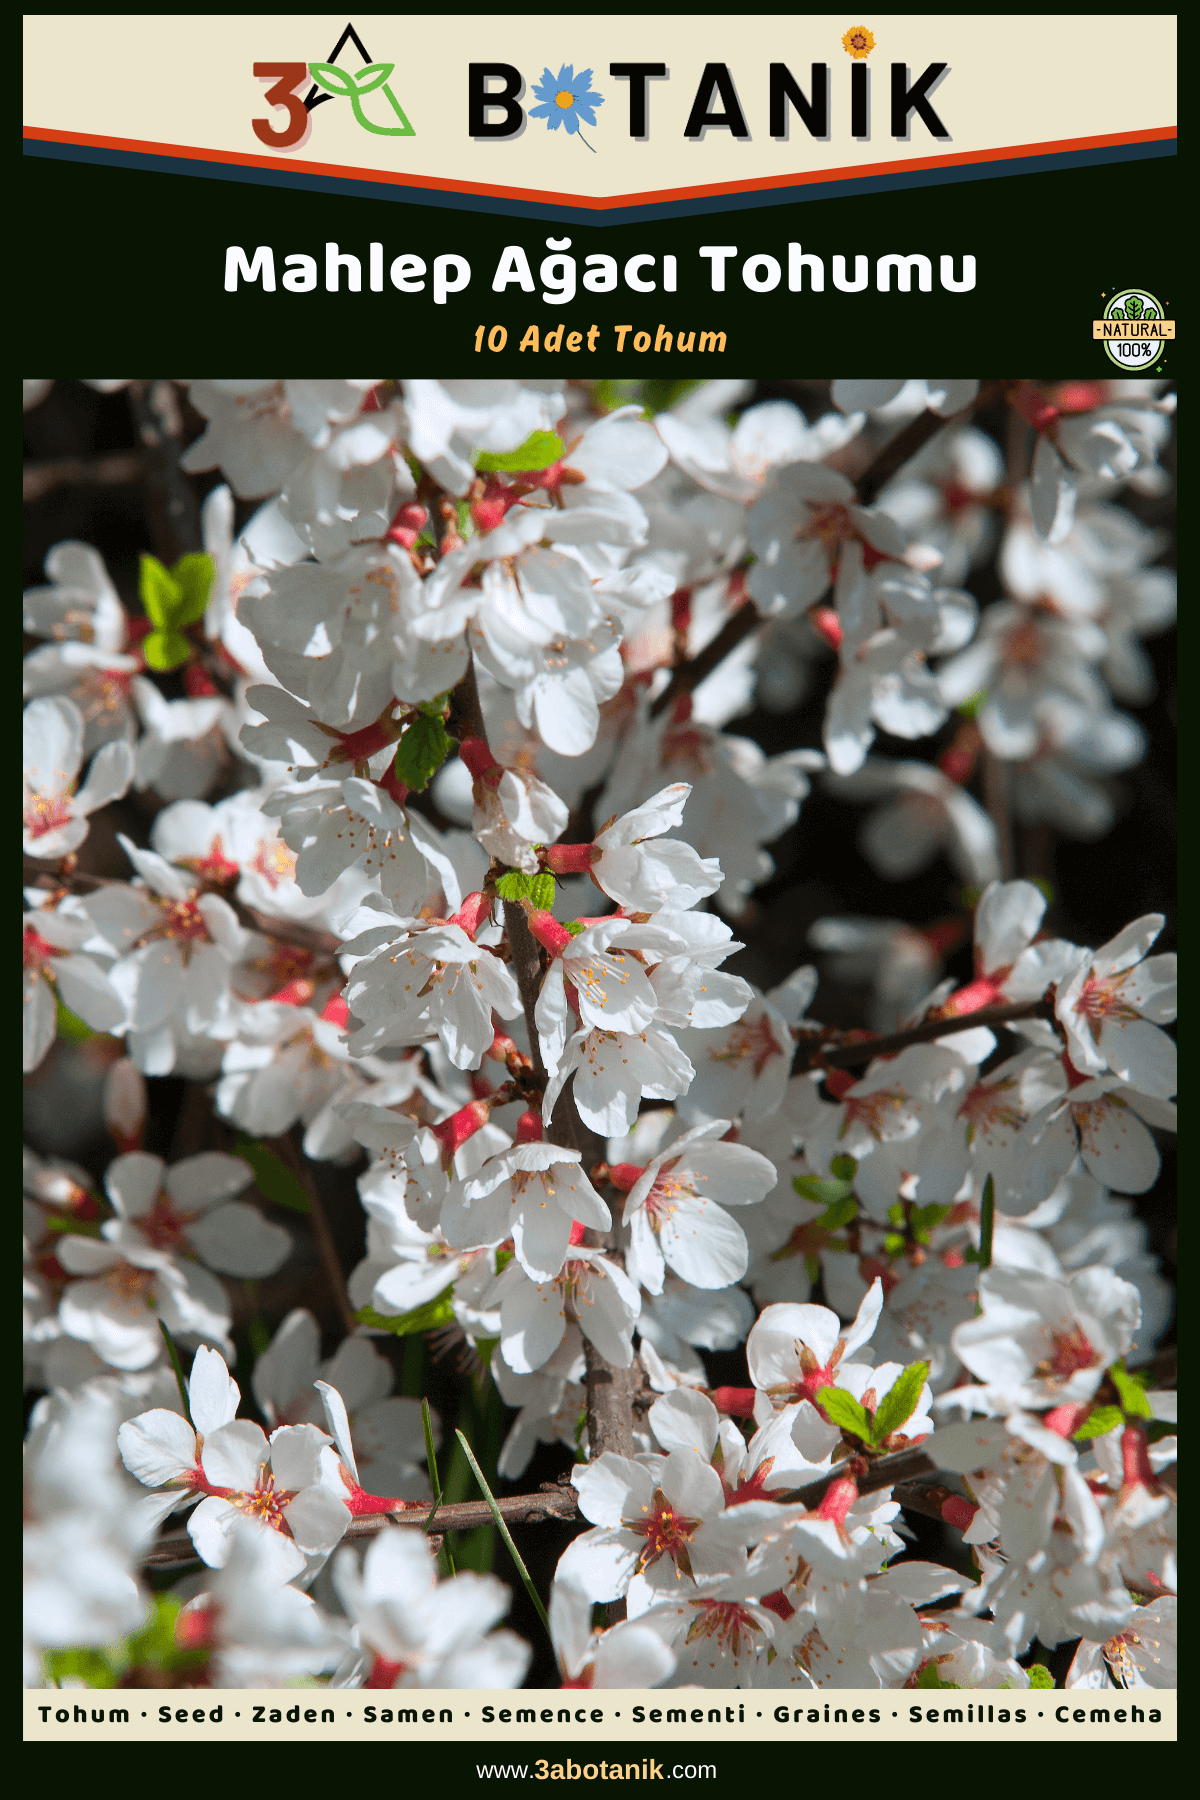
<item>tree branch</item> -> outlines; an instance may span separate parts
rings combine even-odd
[[[136,486],[144,479],[145,464],[143,455],[135,449],[93,458],[69,457],[51,461],[26,463],[23,467],[23,504],[35,504],[62,487],[101,488]]]
[[[911,1028],[885,1036],[866,1038],[829,1048],[826,1036],[801,1037],[795,1069],[798,1074],[820,1067],[852,1068],[880,1056],[893,1055],[912,1045],[931,1042],[956,1033],[977,1028],[1001,1026],[1028,1019],[1053,1020],[1053,1011],[1046,1000],[1000,1005],[942,1019],[929,1019]]]
[[[859,503],[868,506],[902,468],[941,431],[966,423],[975,413],[1001,396],[1011,384],[1008,380],[982,381],[976,399],[948,418],[927,409],[882,446],[857,482]]]
[[[715,638],[692,658],[676,668],[668,685],[650,706],[650,718],[658,718],[681,694],[692,692],[745,638],[766,621],[752,600],[746,600],[732,615]]]
[[[135,428],[145,451],[143,462],[147,515],[154,552],[169,565],[182,555],[202,549],[199,510],[191,485],[180,465],[182,422],[175,393],[168,382],[131,381],[128,392]]]

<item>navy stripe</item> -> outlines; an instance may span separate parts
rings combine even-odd
[[[370,198],[413,205],[596,227],[646,222],[886,192],[1162,158],[1176,155],[1176,139],[1116,145],[941,168],[904,170],[865,177],[739,193],[704,196],[595,211],[572,206],[422,188],[297,171],[284,166],[270,169],[26,138],[24,154],[51,159],[338,195]]]

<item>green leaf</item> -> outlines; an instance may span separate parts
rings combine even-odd
[[[959,704],[955,710],[961,716],[971,720],[975,719],[981,711],[988,697],[988,690],[986,688],[980,690],[965,701]]]
[[[582,933],[587,928],[583,921],[579,920],[574,920],[566,923],[564,927],[572,938],[576,937]]]
[[[793,1187],[798,1194],[816,1204],[830,1208],[842,1202],[854,1191],[852,1182],[836,1179],[828,1180],[815,1176],[798,1176],[793,1179]]]
[[[930,1366],[928,1362],[918,1362],[906,1367],[891,1388],[881,1399],[874,1418],[874,1442],[881,1443],[898,1430],[911,1418],[918,1405],[923,1388],[928,1378]]]
[[[884,1241],[885,1253],[889,1256],[899,1256],[905,1248],[905,1238],[903,1234],[893,1232],[887,1234]]]
[[[530,879],[529,896],[536,909],[549,912],[554,903],[556,891],[555,877],[548,871],[543,871]]]
[[[1153,1415],[1151,1407],[1147,1399],[1142,1382],[1138,1377],[1126,1371],[1123,1360],[1119,1360],[1112,1365],[1107,1372],[1117,1390],[1124,1413],[1129,1417],[1150,1419]]]
[[[310,1211],[308,1197],[298,1179],[282,1160],[261,1141],[239,1135],[235,1142],[234,1153],[244,1159],[254,1171],[255,1182],[261,1194],[268,1200],[300,1213]]]
[[[475,459],[475,466],[480,473],[500,472],[507,473],[535,472],[549,467],[561,459],[564,447],[562,440],[553,432],[535,431],[524,443],[514,450],[503,453],[480,452]]]
[[[139,580],[139,595],[146,615],[154,625],[161,628],[171,626],[182,599],[181,591],[169,572],[157,558],[144,554],[140,559]]]
[[[422,713],[410,723],[398,743],[394,765],[396,778],[412,791],[422,790],[445,761],[455,740],[450,738],[441,717]]]
[[[532,896],[532,878],[519,871],[511,871],[497,879],[496,890],[502,900],[516,901]]]
[[[832,1159],[830,1166],[831,1174],[837,1179],[852,1182],[856,1173],[857,1167],[856,1159],[847,1155],[842,1155]]]
[[[932,1230],[952,1211],[952,1204],[931,1203],[924,1207],[914,1207],[909,1218],[909,1226],[917,1241],[927,1243]]]
[[[142,642],[142,649],[148,666],[161,672],[171,671],[187,663],[192,656],[192,647],[186,637],[172,628],[151,631]]]
[[[850,1196],[831,1205],[816,1223],[819,1229],[832,1232],[854,1221],[858,1213],[858,1202],[856,1197]]]
[[[399,1337],[432,1330],[453,1322],[454,1318],[452,1307],[453,1287],[451,1286],[433,1300],[409,1312],[399,1315],[382,1315],[369,1306],[359,1309],[354,1315],[356,1322],[389,1332]]]
[[[103,1652],[86,1648],[50,1651],[46,1658],[50,1674],[55,1685],[61,1687],[64,1682],[81,1683],[85,1689],[102,1689],[115,1687],[120,1675]]]
[[[1046,1665],[1039,1663],[1034,1663],[1028,1667],[1027,1672],[1030,1678],[1030,1689],[1053,1689],[1055,1685],[1054,1679]]]
[[[820,1390],[817,1400],[832,1423],[860,1438],[867,1444],[873,1443],[871,1420],[865,1410],[847,1391],[831,1386]]]
[[[1124,1423],[1124,1414],[1118,1406],[1098,1407],[1083,1421],[1073,1434],[1075,1440],[1088,1440],[1106,1434]]]
[[[198,622],[204,617],[215,574],[215,563],[211,557],[202,553],[190,553],[180,558],[172,567],[170,575],[180,597],[169,622],[179,629]]]
[[[970,1248],[964,1252],[964,1262],[977,1263],[984,1269],[990,1267],[992,1262],[995,1207],[993,1176],[989,1174],[985,1181],[982,1196],[980,1222],[981,1241],[978,1249]]]
[[[85,1042],[100,1035],[87,1026],[85,1022],[67,1008],[59,999],[56,1010],[58,1036],[73,1042]]]
[[[960,1684],[944,1681],[940,1677],[937,1661],[933,1659],[921,1666],[915,1686],[919,1689],[958,1689]]]

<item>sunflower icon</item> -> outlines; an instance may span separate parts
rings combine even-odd
[[[844,50],[856,60],[866,59],[875,46],[875,40],[873,35],[866,27],[852,27],[841,39]]]
[[[549,130],[554,131],[563,126],[569,134],[576,135],[594,153],[594,149],[581,134],[580,123],[596,126],[595,108],[603,103],[603,96],[591,87],[592,69],[586,69],[575,75],[573,65],[561,65],[557,77],[546,67],[541,80],[534,85],[534,93],[541,104],[529,109],[530,118],[545,118]]]

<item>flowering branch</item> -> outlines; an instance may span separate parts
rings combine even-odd
[[[439,1531],[469,1530],[494,1523],[494,1516],[486,1500],[435,1505],[414,1504],[394,1513],[371,1513],[352,1519],[344,1535],[349,1539],[372,1536],[393,1523],[401,1523],[423,1530],[435,1516]],[[497,1498],[494,1503],[504,1520],[520,1523],[569,1522],[577,1517],[577,1496],[573,1488],[548,1485],[538,1493]],[[141,1559],[145,1568],[166,1567],[200,1560],[187,1532],[181,1530],[162,1536]]]

